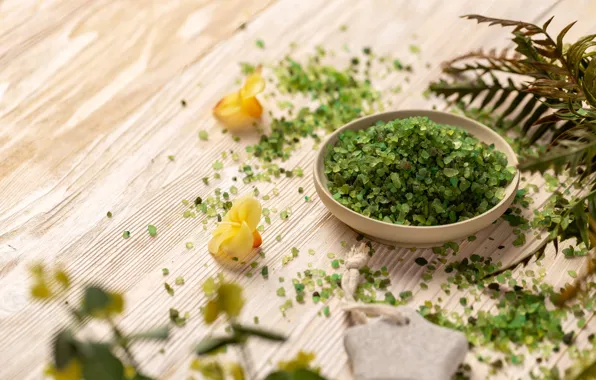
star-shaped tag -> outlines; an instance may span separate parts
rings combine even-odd
[[[448,380],[457,370],[459,365],[464,359],[468,349],[468,341],[462,333],[435,325],[427,321],[415,311],[405,307],[397,309],[410,322],[400,325],[392,321],[382,318],[372,322],[351,327],[347,330],[344,340],[346,349],[352,363],[352,367],[355,378],[359,380]]]

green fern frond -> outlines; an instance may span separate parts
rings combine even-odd
[[[515,31],[523,31],[527,35],[532,35],[545,32],[546,28],[552,19],[553,18],[549,19],[547,23],[541,28],[535,25],[535,24],[519,21],[503,19],[488,17],[476,14],[470,14],[461,16],[461,17],[466,19],[475,20],[479,23],[489,23],[489,26],[496,25],[500,25],[506,27],[515,26]]]
[[[471,104],[476,98],[484,96],[480,109],[482,109],[491,104],[493,108],[497,108],[506,102],[511,94],[520,94],[523,88],[522,85],[516,85],[510,78],[505,86],[494,76],[490,76],[490,82],[480,77],[473,80],[468,80],[451,83],[441,80],[430,85],[430,91],[446,99],[450,99],[457,103],[461,102],[466,98],[465,105]],[[522,99],[519,99],[518,103],[525,97],[529,94],[523,94]],[[492,102],[495,98],[497,100]]]
[[[498,54],[495,48],[487,52],[480,48],[479,50],[464,54],[442,64],[443,71],[447,74],[452,75],[458,75],[469,72],[475,72],[482,73],[491,71],[493,72],[497,71],[505,73],[521,75],[526,75],[533,70],[531,66],[526,64],[520,60],[521,56],[519,53],[510,54],[508,49],[504,49]]]
[[[568,131],[568,138],[561,141],[544,154],[537,158],[532,158],[522,161],[519,166],[522,171],[538,172],[543,173],[552,168],[558,174],[566,170],[574,171],[579,165],[590,164],[596,155],[596,136],[593,132],[589,132],[584,130],[579,130],[574,132]]]

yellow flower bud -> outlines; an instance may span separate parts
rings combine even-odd
[[[263,108],[256,96],[265,89],[265,81],[261,75],[259,68],[254,73],[248,76],[244,85],[239,91],[225,96],[217,103],[213,110],[213,115],[223,123],[230,129],[239,129],[249,126],[262,115]]]
[[[54,367],[53,365],[49,365],[44,374],[54,378],[54,380],[78,380],[82,378],[82,370],[81,363],[76,359],[71,359],[65,367],[59,370]]]
[[[236,257],[241,261],[245,261],[254,248],[258,247],[262,242],[261,236],[256,229],[261,216],[261,206],[258,200],[250,196],[246,196],[237,200],[214,231],[213,236],[208,245],[209,250],[212,254],[222,258],[230,259]]]

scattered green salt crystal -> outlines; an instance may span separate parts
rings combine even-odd
[[[259,317],[257,316],[255,316],[253,320],[254,320],[254,324],[259,324]]]
[[[258,39],[257,41],[256,39],[256,46],[262,49],[264,49],[265,45],[264,41],[262,39]]]
[[[124,239],[128,239],[130,236],[130,231],[124,231],[123,233],[123,237]]]
[[[404,291],[399,294],[399,295],[401,299],[405,301],[412,297],[412,292],[410,291]]]
[[[200,140],[206,141],[207,139],[208,141],[208,133],[206,131],[202,130],[200,130],[198,135],[199,135]]]
[[[251,268],[255,268],[259,265],[258,264],[255,260],[255,262],[252,262],[250,265]]]
[[[162,273],[165,277],[166,276],[169,274],[169,269],[167,268],[162,268]]]
[[[385,298],[384,302],[390,305],[396,305],[397,303],[397,301],[394,295],[390,292],[386,292],[385,294]]]
[[[268,270],[268,266],[264,265],[266,266],[263,266],[261,270],[261,274],[263,277],[264,278],[268,278],[269,271]]]
[[[577,272],[574,270],[569,270],[568,273],[570,277],[575,278],[577,277]]]
[[[327,257],[331,259],[335,258],[335,254],[333,252],[329,252],[327,255]]]
[[[285,288],[281,287],[277,289],[277,295],[281,297],[285,297],[286,295]]]
[[[288,309],[293,307],[293,304],[291,300],[289,298],[284,304],[280,306],[280,310],[285,317],[285,313]]]
[[[297,257],[299,253],[299,251],[296,247],[292,247],[291,252],[292,252],[292,256],[295,257]]]
[[[284,277],[279,277],[279,282],[282,283],[286,280],[285,279]]]
[[[428,261],[423,257],[419,257],[414,260],[416,264],[420,265],[418,266],[423,266],[428,264]]]
[[[275,239],[275,240],[279,242],[280,240],[281,242],[282,236],[281,235],[277,235]]]
[[[234,186],[231,186],[229,190],[231,194],[236,195],[238,193],[238,189]]]
[[[148,232],[150,236],[155,237],[157,234],[157,228],[153,225],[148,225]]]
[[[315,250],[313,249],[309,249],[308,252],[308,254],[312,256],[313,255],[315,255]]]
[[[183,277],[180,276],[175,279],[175,284],[178,285],[184,285],[185,282]]]
[[[323,309],[323,314],[325,317],[329,317],[330,313],[329,306],[325,306]]]
[[[212,165],[213,169],[215,170],[219,170],[223,168],[223,163],[220,161],[219,160],[215,161]]]
[[[332,266],[332,268],[337,269],[339,268],[339,262],[336,258],[335,260],[333,260],[331,264]]]
[[[187,242],[186,244],[186,248],[188,249],[192,249],[194,246],[195,245],[191,242]]]
[[[174,289],[169,285],[170,284],[166,282],[165,284],[164,282],[164,286],[167,292],[170,296],[173,296],[174,294]]]

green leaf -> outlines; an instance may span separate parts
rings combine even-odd
[[[75,345],[73,344],[74,338],[70,330],[62,330],[54,337],[53,348],[54,366],[59,370],[64,368],[67,366],[71,359],[75,358],[77,353]]]
[[[585,51],[590,47],[596,44],[593,40],[596,36],[596,34],[592,34],[581,38],[576,42],[570,46],[566,53],[567,61],[570,67],[571,74],[577,77],[580,72],[580,66],[582,62]]]
[[[531,34],[542,32],[542,29],[537,26],[533,24],[520,21],[503,19],[493,18],[475,14],[469,14],[460,17],[468,19],[475,20],[479,23],[489,23],[489,26],[496,25],[500,25],[505,27],[514,26],[516,27],[515,30],[525,30]]]
[[[585,202],[579,202],[574,208],[573,206],[573,211],[577,228],[579,230],[582,241],[586,246],[586,247],[590,247],[590,242],[588,236],[588,217],[585,211]]]
[[[238,324],[232,324],[232,328],[234,332],[240,335],[243,335],[259,337],[268,340],[282,342],[286,341],[287,339],[286,337],[280,334],[273,332],[261,329],[245,326]]]
[[[559,54],[562,54],[563,48],[563,41],[564,37],[567,33],[574,25],[577,21],[574,21],[568,25],[563,29],[561,31],[557,37],[557,42],[556,44]]]
[[[542,29],[546,32],[547,29],[550,24],[554,18],[554,16],[553,16],[550,18],[543,24]]]
[[[230,345],[242,343],[245,341],[243,338],[236,336],[231,336],[229,337],[219,337],[211,338],[201,341],[195,348],[195,353],[198,355],[203,355],[211,353],[225,346]]]
[[[154,329],[148,330],[144,332],[132,334],[129,337],[129,339],[140,339],[163,340],[167,340],[169,337],[169,326],[163,326]]]
[[[584,78],[582,82],[582,86],[585,97],[592,107],[596,107],[596,59],[591,59],[584,73]]]
[[[583,162],[591,162],[591,160],[596,154],[596,136],[594,136],[594,140],[587,143],[569,140],[562,142],[562,145],[556,146],[544,154],[537,158],[531,158],[523,160],[520,164],[520,170],[533,172],[538,171],[542,173],[551,168],[555,170],[556,173],[560,173],[564,168],[574,169]]]
[[[84,380],[124,380],[124,367],[121,361],[117,357],[113,355],[108,345],[99,343],[89,343],[88,346],[87,354],[81,357],[82,363],[82,372]]]
[[[83,301],[83,308],[86,313],[90,315],[105,310],[110,303],[111,299],[109,294],[102,289],[98,287],[91,286],[86,288],[85,291]]]
[[[314,372],[310,370],[306,369],[300,369],[293,371],[280,371],[274,372],[268,375],[264,380],[325,380],[325,378]]]
[[[155,380],[154,378],[144,375],[140,373],[136,373],[132,380]]]

